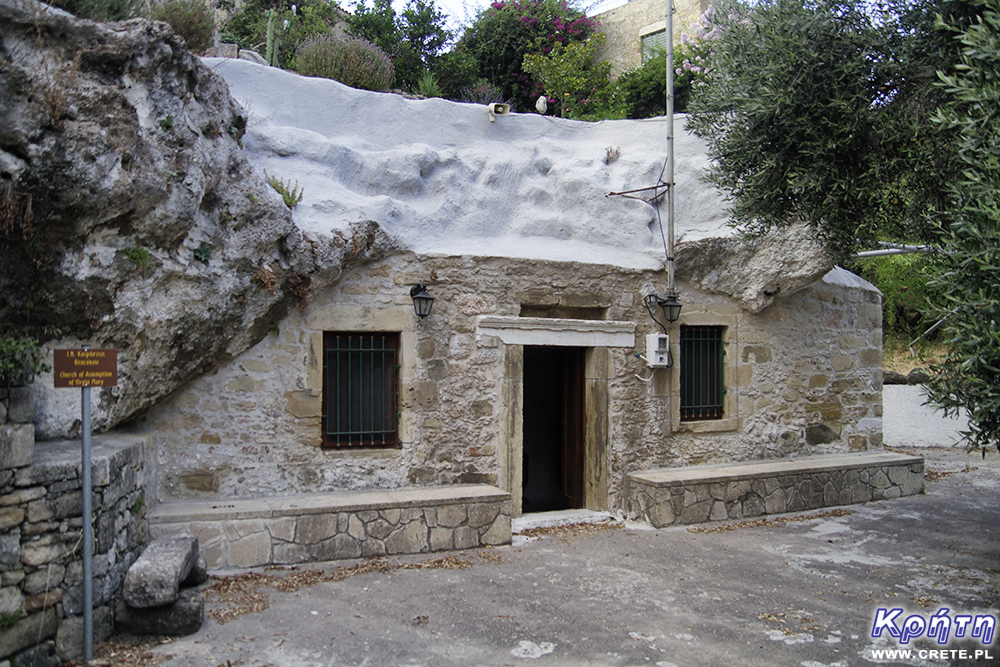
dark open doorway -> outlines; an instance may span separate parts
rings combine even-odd
[[[534,512],[583,507],[584,388],[585,348],[525,346],[524,351],[523,465],[522,470],[522,512]]]

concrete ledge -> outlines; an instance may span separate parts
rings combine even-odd
[[[198,537],[209,568],[238,568],[277,564],[290,564],[361,557],[418,553],[509,544],[511,540],[511,495],[489,485],[457,485],[453,486],[319,494],[264,498],[160,503],[148,515],[153,537],[188,532]]]
[[[696,466],[634,472],[626,477],[625,501],[628,515],[648,521],[656,527],[752,517],[900,497],[922,493],[924,488],[924,458],[884,452],[871,452],[861,454],[820,456],[762,462]]]

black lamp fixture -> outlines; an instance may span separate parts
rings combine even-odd
[[[431,296],[427,291],[426,286],[422,284],[417,284],[412,287],[410,291],[410,295],[413,301],[414,308],[416,315],[422,319],[426,317],[430,314],[435,297]]]
[[[678,321],[682,306],[675,292],[669,292],[664,295],[656,293],[649,294],[643,297],[643,302],[652,319],[666,332],[669,324]],[[660,309],[666,324],[657,319],[657,309]]]

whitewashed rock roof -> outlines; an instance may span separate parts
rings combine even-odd
[[[523,257],[613,264],[637,268],[658,268],[664,265],[664,249],[654,208],[645,203],[606,194],[657,184],[666,158],[667,124],[663,118],[590,123],[524,113],[490,119],[486,107],[437,99],[412,100],[393,94],[357,90],[330,80],[307,77],[241,60],[205,59],[206,64],[227,79],[233,96],[250,114],[245,149],[256,167],[302,188],[303,200],[293,211],[294,220],[307,236],[320,239],[359,221],[373,220],[417,253]],[[684,130],[684,116],[675,121],[676,196],[675,215],[678,242],[732,235],[722,197],[701,179],[708,164],[703,143]],[[619,157],[607,164],[608,149],[619,151]],[[666,205],[660,209],[666,227]]]

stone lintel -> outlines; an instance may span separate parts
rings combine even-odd
[[[484,336],[491,336],[499,339],[507,345],[541,345],[587,347],[618,347],[629,348],[635,345],[635,323],[619,321],[499,316],[479,316],[476,321],[476,336],[479,341]]]

